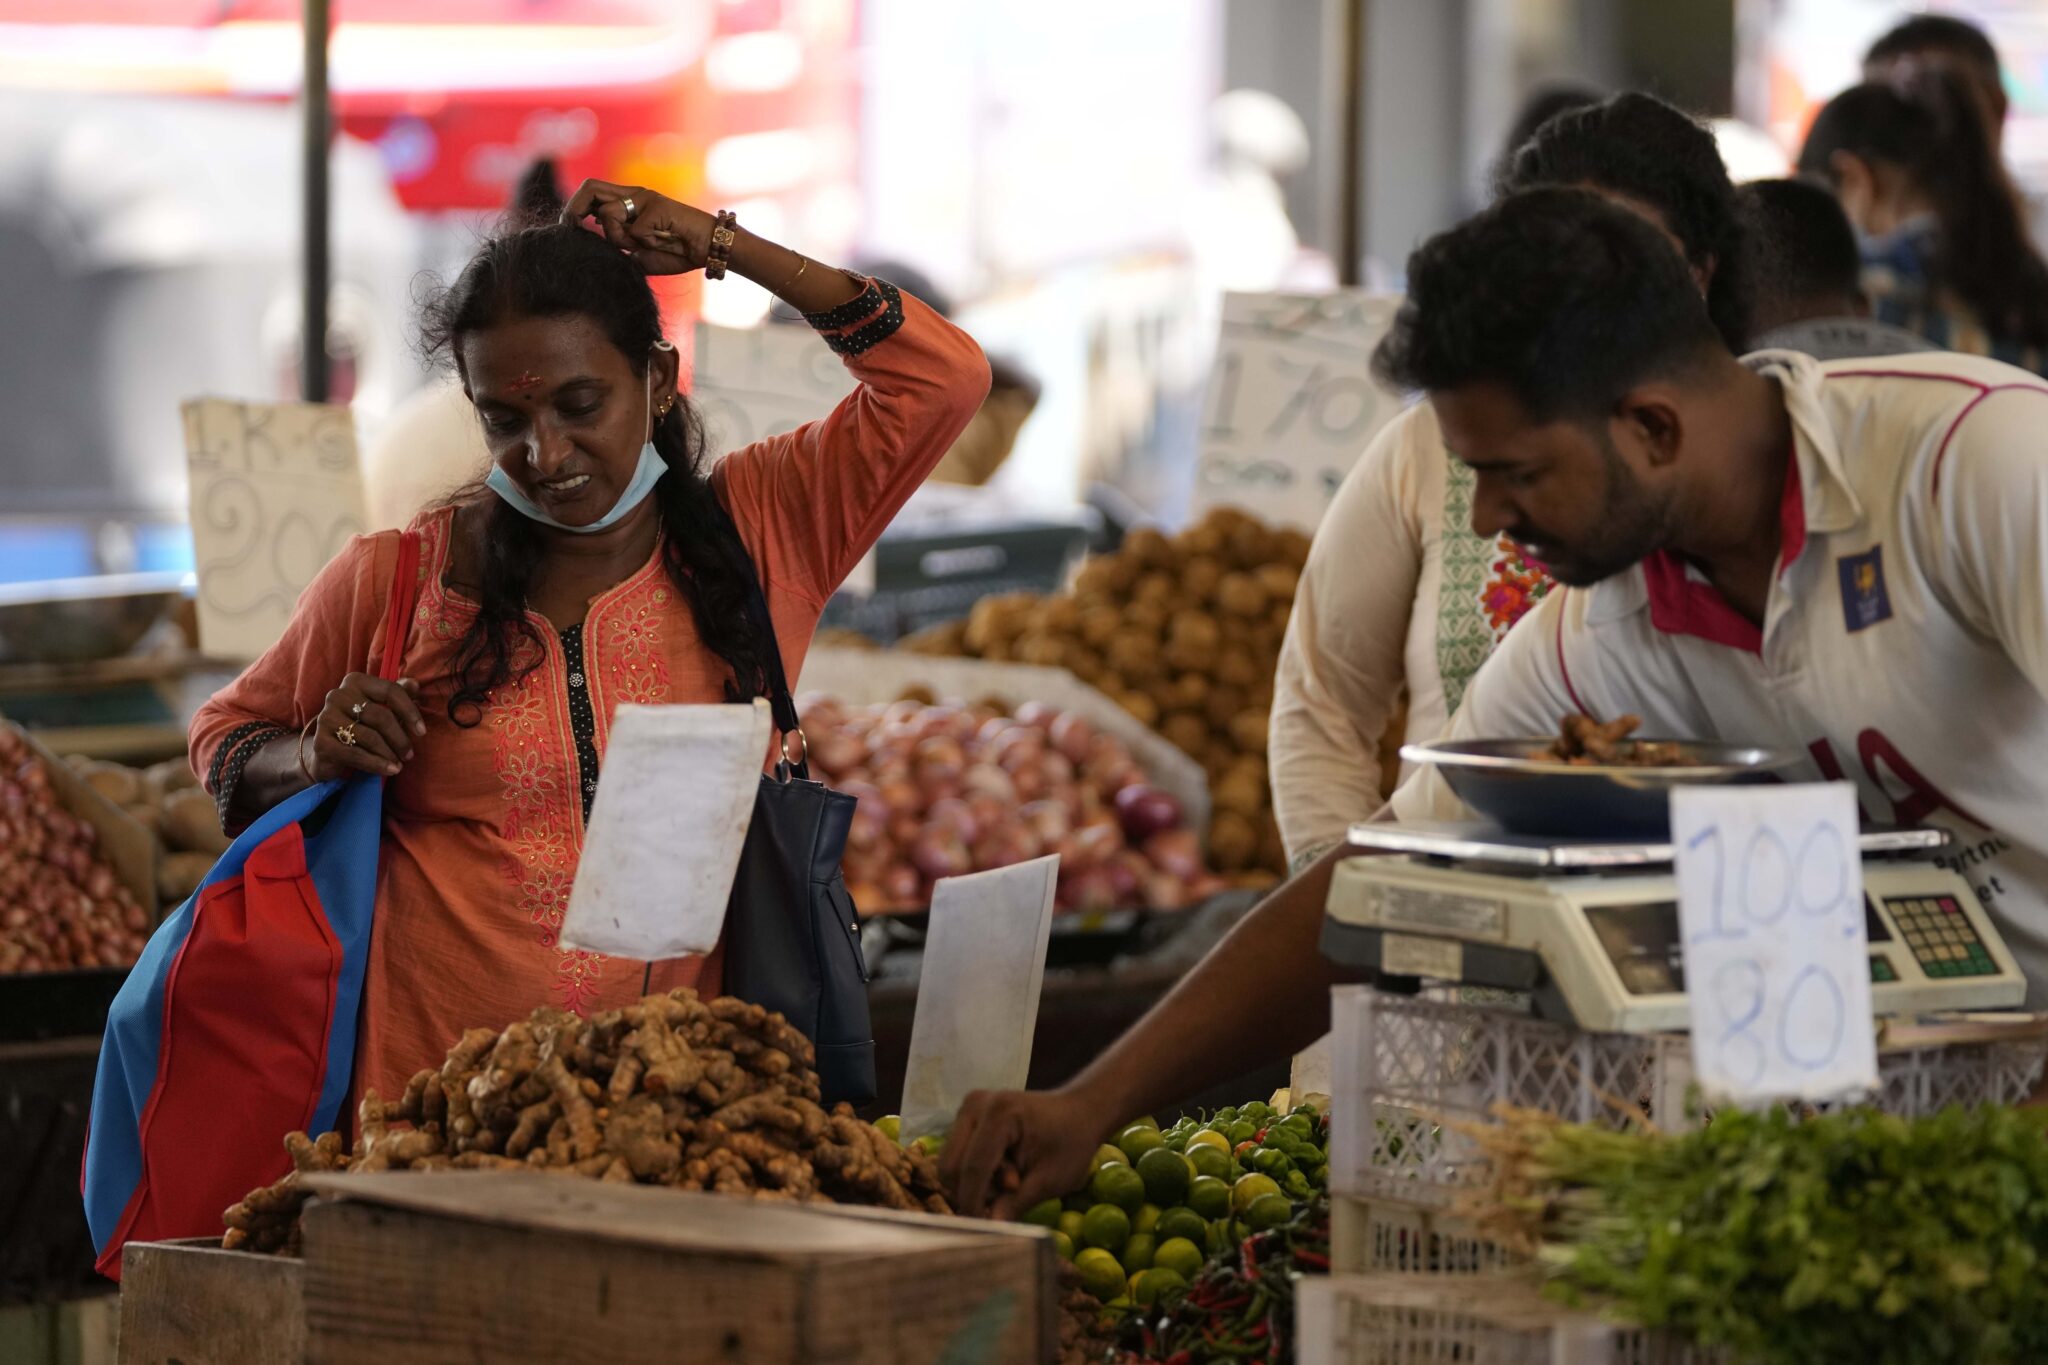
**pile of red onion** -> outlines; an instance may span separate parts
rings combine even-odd
[[[144,947],[151,920],[98,854],[96,828],[62,808],[43,761],[8,729],[0,725],[0,974],[132,965]]]
[[[939,879],[1021,863],[1046,854],[1060,855],[1057,908],[1066,913],[1122,908],[1183,909],[1225,888],[1203,865],[1200,843],[1176,798],[1151,785],[1125,745],[1080,717],[1032,701],[1006,717],[991,707],[901,701],[887,705],[850,706],[831,698],[806,698],[802,715],[814,776],[858,799],[843,866],[848,889],[864,912],[900,912],[929,906],[933,886]]]

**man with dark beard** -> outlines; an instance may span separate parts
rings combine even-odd
[[[1515,196],[1427,244],[1410,260],[1410,293],[1376,362],[1383,379],[1428,393],[1450,452],[1474,470],[1473,531],[1513,536],[1565,586],[1523,618],[1473,681],[1452,726],[1453,737],[1543,736],[1567,713],[1644,715],[1647,733],[1794,748],[1812,756],[1803,780],[1852,778],[1869,819],[1946,826],[1971,848],[1971,878],[2029,977],[2034,1008],[2048,1000],[2048,465],[2038,454],[2048,383],[1992,360],[1945,354],[1825,363],[1784,351],[1737,360],[1723,345],[1681,260],[1642,219],[1579,189],[1541,189]],[[1059,1091],[973,1095],[958,1115],[942,1161],[965,1211],[1013,1212],[1080,1185],[1097,1142],[1117,1124],[1304,1045],[1328,1025],[1328,987],[1346,977],[1316,951],[1336,851],[1265,901],[1141,1023]],[[1396,793],[1390,814],[1411,821],[1464,815],[1438,778],[1425,772]],[[1000,1193],[995,1173],[1007,1161],[1022,1178]]]

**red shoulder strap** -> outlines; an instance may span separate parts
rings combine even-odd
[[[385,621],[385,633],[378,673],[385,681],[395,681],[400,675],[404,648],[409,636],[419,588],[420,539],[418,532],[406,531],[401,536]]]

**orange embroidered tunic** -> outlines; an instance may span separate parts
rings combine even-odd
[[[545,1003],[584,1012],[625,1005],[644,989],[716,984],[703,958],[647,965],[561,948],[557,939],[585,832],[562,638],[541,616],[532,616],[543,657],[521,679],[496,691],[474,728],[448,720],[457,645],[477,607],[445,584],[453,509],[422,513],[422,587],[401,671],[419,682],[427,728],[410,763],[387,786],[377,905],[358,1048],[356,1084],[393,1096],[469,1027],[497,1027]],[[822,324],[860,385],[825,419],[729,454],[711,476],[760,573],[789,677],[796,678],[824,605],[979,408],[989,384],[987,364],[974,341],[915,300],[881,284]],[[282,639],[197,713],[191,729],[192,765],[203,775],[230,731],[257,719],[300,729],[347,672],[375,668],[399,535],[387,532],[355,539],[307,588]],[[583,678],[600,755],[618,703],[718,703],[730,671],[704,644],[657,555],[637,572],[591,602],[581,631]]]

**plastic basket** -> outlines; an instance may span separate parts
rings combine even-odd
[[[1544,1301],[1526,1278],[1504,1275],[1448,1281],[1440,1277],[1335,1274],[1301,1282],[1297,1311],[1299,1365],[1577,1365],[1728,1365],[1724,1354],[1687,1345],[1665,1333],[1605,1322],[1589,1314],[1569,1312]]]
[[[1362,985],[1333,991],[1333,1137],[1329,1185],[1339,1195],[1442,1210],[1487,1175],[1473,1140],[1443,1125],[1445,1120],[1484,1124],[1497,1103],[1536,1109],[1573,1121],[1627,1127],[1631,1105],[1668,1130],[1686,1127],[1685,1098],[1692,1079],[1690,1046],[1684,1034],[1594,1034],[1536,1018],[1509,1006],[1464,1004],[1455,999],[1390,995]],[[2043,1069],[2044,1051],[2039,1042],[1977,1042],[1879,1052],[1879,1088],[1864,1100],[1903,1117],[1926,1116],[1949,1104],[2014,1103],[2030,1094]]]

